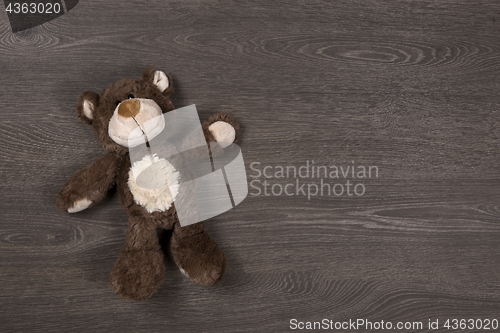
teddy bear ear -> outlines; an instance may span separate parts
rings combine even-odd
[[[98,105],[99,101],[99,96],[97,93],[90,91],[86,91],[81,94],[77,107],[77,116],[82,120],[91,125],[95,115],[95,111]]]
[[[172,88],[172,81],[170,77],[165,73],[163,71],[157,70],[155,71],[153,67],[148,68],[143,74],[143,80],[153,83],[160,91],[164,93],[168,93],[171,92]]]

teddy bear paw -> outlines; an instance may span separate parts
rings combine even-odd
[[[71,207],[66,210],[70,213],[74,213],[79,212],[86,209],[87,208],[92,204],[92,201],[88,199],[85,198],[77,201],[73,203],[72,207]]]
[[[113,289],[115,293],[128,300],[140,301],[149,298],[155,291],[164,278],[164,274],[163,255],[158,251],[124,250],[121,254],[112,271],[109,280],[109,286]]]
[[[172,245],[172,251],[174,259],[182,273],[196,284],[201,285],[212,285],[217,283],[221,280],[225,270],[226,262],[224,254],[220,249],[215,241],[206,233],[202,233],[184,238],[180,240],[173,240]]]
[[[236,131],[234,127],[230,124],[224,121],[216,121],[209,126],[209,130],[212,134],[216,141],[220,144],[223,149],[228,146],[235,141],[236,135]]]

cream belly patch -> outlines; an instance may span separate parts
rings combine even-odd
[[[134,162],[129,172],[128,186],[133,196],[135,202],[143,207],[150,213],[157,211],[165,211],[170,208],[176,197],[179,191],[179,181],[180,175],[173,165],[166,160],[155,155],[151,156],[147,155],[142,160]]]

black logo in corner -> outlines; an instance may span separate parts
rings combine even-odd
[[[73,8],[78,4],[79,0],[48,0],[44,1],[24,0],[4,0],[5,7],[13,33],[25,30],[48,22],[63,15]]]

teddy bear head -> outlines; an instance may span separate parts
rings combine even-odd
[[[154,119],[163,120],[162,114],[175,109],[169,97],[173,92],[172,81],[167,74],[152,67],[144,72],[141,79],[124,79],[110,85],[99,95],[92,91],[86,91],[81,94],[77,107],[77,116],[84,121],[92,126],[98,137],[103,148],[108,151],[123,154],[128,152],[128,148],[143,142],[142,133],[160,133],[164,127],[164,123]]]

